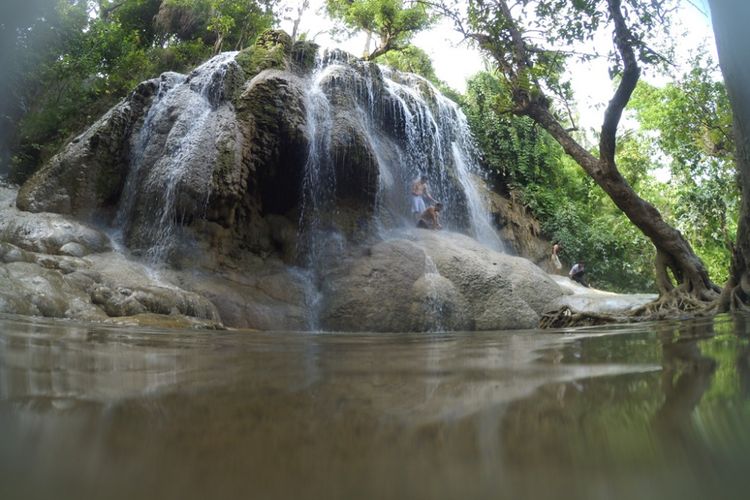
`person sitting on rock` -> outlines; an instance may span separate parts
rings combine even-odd
[[[428,192],[427,187],[427,181],[428,179],[426,175],[421,175],[418,179],[413,182],[411,190],[411,199],[412,213],[417,220],[420,220],[423,213],[427,207],[426,207],[424,199],[426,199],[434,203],[435,201]]]
[[[438,203],[433,206],[426,208],[421,214],[419,219],[417,223],[417,227],[428,229],[438,230],[443,228],[439,222],[439,214],[443,207],[442,203]]]
[[[588,288],[588,284],[585,282],[584,277],[585,270],[584,261],[580,260],[570,269],[569,273],[569,277],[583,286]]]

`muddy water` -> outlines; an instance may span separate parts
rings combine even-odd
[[[745,498],[750,478],[750,320],[723,316],[710,320],[556,332],[511,332],[428,334],[339,334],[167,331],[113,328],[91,325],[0,317],[0,498],[106,499],[172,499],[243,498],[271,499],[636,498],[640,499]]]

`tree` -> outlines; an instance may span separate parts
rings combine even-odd
[[[280,7],[280,15],[281,19],[292,22],[292,28],[291,37],[293,41],[297,40],[299,35],[299,27],[305,12],[310,8],[310,0],[296,0],[295,5],[284,5]]]
[[[742,42],[746,37],[747,26],[750,21],[750,5],[746,2],[730,2],[726,0],[709,0],[711,15],[720,63],[733,113],[733,124],[736,149],[735,160],[740,179],[742,198],[738,225],[736,246],[733,256],[729,280],[724,289],[720,303],[720,310],[747,310],[750,297],[750,127],[750,56]]]
[[[408,0],[404,1],[400,0],[327,0],[326,5],[328,13],[334,18],[339,20],[348,28],[356,31],[360,30],[365,32],[367,39],[363,56],[364,60],[372,60],[390,51],[404,49],[415,34],[427,28],[433,24],[435,18],[424,3]],[[373,35],[377,37],[378,46],[370,53],[370,46]]]
[[[417,74],[437,85],[441,84],[436,75],[429,55],[421,49],[412,45],[410,45],[399,51],[393,51],[380,55],[376,60],[377,63],[386,65],[398,70]]]
[[[250,43],[262,32],[272,26],[274,18],[272,10],[275,0],[163,0],[156,20],[164,32],[177,34],[183,40],[201,37],[213,45],[213,51],[215,55],[223,50],[238,50]]]
[[[509,91],[508,111],[521,116],[528,116],[543,127],[604,191],[616,205],[650,240],[656,248],[656,280],[661,298],[645,312],[657,312],[663,308],[697,309],[714,300],[720,290],[711,280],[704,265],[681,233],[668,224],[653,205],[640,197],[619,171],[615,160],[618,124],[641,75],[640,63],[653,64],[663,59],[647,43],[649,35],[661,26],[665,19],[669,1],[623,0],[525,0],[514,4],[514,12],[506,0],[469,0],[467,17],[458,16],[452,8],[444,12],[452,17],[464,35],[476,41],[479,47],[492,58]],[[571,129],[553,107],[554,98],[569,98],[569,89],[561,78],[562,70],[569,56],[574,53],[576,45],[592,39],[597,29],[609,25],[613,29],[610,73],[616,77],[617,86],[604,114],[603,124],[599,133],[598,153],[594,154],[576,140]],[[544,39],[532,39],[535,33],[544,33]],[[526,15],[532,8],[534,16]],[[569,47],[566,52],[558,47]]]
[[[707,54],[701,53],[690,61],[689,69],[664,86],[658,88],[639,80],[631,102],[637,117],[642,140],[652,142],[658,157],[663,157],[670,170],[669,190],[674,194],[661,211],[672,214],[671,220],[687,238],[705,263],[712,277],[723,283],[728,277],[740,197],[734,164],[734,143],[732,135],[732,113],[718,66]]]

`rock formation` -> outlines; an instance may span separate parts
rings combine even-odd
[[[476,170],[468,127],[458,107],[421,78],[388,70],[336,50],[317,55],[314,44],[293,41],[283,32],[268,32],[250,49],[218,55],[186,75],[167,73],[139,85],[131,94],[70,143],[19,190],[15,209],[4,204],[0,217],[3,262],[0,269],[11,286],[0,294],[0,311],[86,319],[139,318],[150,325],[159,318],[202,326],[251,328],[404,331],[451,329],[511,329],[535,327],[543,310],[564,293],[543,271],[527,260],[506,255],[471,174]],[[432,194],[445,204],[445,232],[415,230],[408,205],[409,182],[420,173],[428,174]]]

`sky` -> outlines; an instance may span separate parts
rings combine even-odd
[[[418,34],[412,42],[431,57],[437,77],[459,92],[465,91],[467,79],[486,67],[481,54],[469,46],[453,28],[450,22],[445,20],[429,30]],[[612,96],[613,88],[608,76],[606,61],[594,61],[586,65],[580,64],[571,66],[572,80],[580,118],[579,126],[583,128],[599,128],[603,114],[603,108]],[[684,64],[690,51],[705,44],[716,61],[716,51],[705,0],[685,0],[677,17],[678,28],[688,33],[685,43],[678,44],[678,64]],[[327,33],[335,24],[324,15],[324,0],[310,0],[310,8],[303,18],[299,32],[308,32],[308,38],[314,37],[314,41],[325,47],[338,47],[359,56],[363,51],[366,37],[362,34],[346,41],[334,41]],[[646,72],[643,78],[654,84],[658,85],[664,81]],[[291,33],[291,21],[281,23],[281,28]],[[287,0],[288,5],[295,5],[299,0]],[[608,39],[603,43],[611,43]]]

